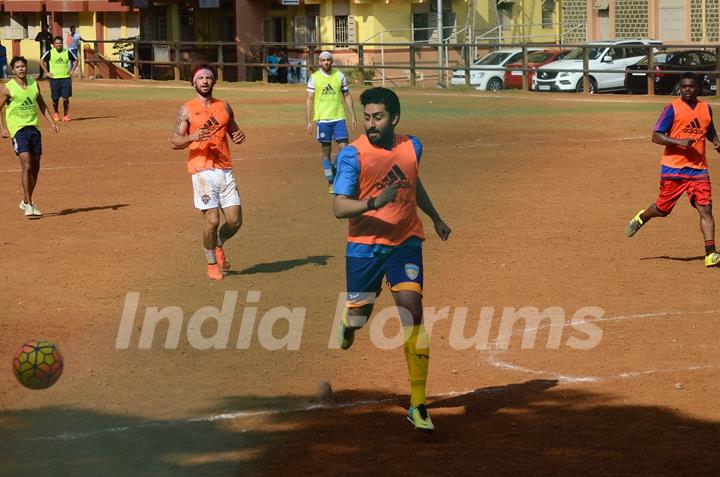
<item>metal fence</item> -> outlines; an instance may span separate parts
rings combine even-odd
[[[273,81],[268,69],[276,66],[290,82],[305,82],[309,73],[319,68],[319,52],[330,48],[335,54],[334,66],[347,72],[350,81],[362,84],[407,84],[414,87],[420,82],[434,82],[445,87],[453,71],[464,70],[466,86],[470,86],[470,72],[475,68],[474,61],[485,53],[496,50],[500,47],[496,42],[486,43],[346,43],[342,45],[318,43],[303,44],[283,42],[272,43],[206,42],[171,42],[124,39],[113,41],[95,42],[93,51],[97,53],[99,44],[105,43],[105,50],[112,49],[117,59],[99,58],[85,60],[86,68],[99,77],[102,64],[112,64],[128,71],[134,79],[189,80],[193,66],[199,62],[209,63],[218,70],[218,81]],[[583,72],[583,92],[590,93],[590,79],[593,74],[606,73],[625,73],[625,68],[590,69],[589,50],[598,44],[525,43],[513,44],[504,43],[501,48],[518,48],[522,50],[522,68],[512,68],[523,72],[523,90],[528,90],[528,73],[533,70],[528,64],[528,49],[554,49],[583,48],[582,68],[564,69],[558,71]],[[617,48],[644,49],[648,55],[653,49],[690,48],[712,50],[716,56],[715,70],[700,72],[715,76],[715,84],[720,87],[720,45],[627,45],[612,45]],[[655,71],[654,56],[649,54],[647,69],[635,71],[647,74],[648,95],[654,94]],[[268,54],[275,51],[287,52],[287,60],[279,64],[267,62]],[[504,67],[482,66],[483,71],[499,70],[504,71]],[[663,73],[681,73],[686,71],[663,70]],[[444,58],[441,64],[437,58]]]

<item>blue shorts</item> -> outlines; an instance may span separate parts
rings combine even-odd
[[[29,153],[32,155],[38,156],[42,154],[42,147],[41,134],[39,130],[33,126],[26,126],[19,130],[12,139],[14,148],[16,155],[20,155],[22,153]]]
[[[50,82],[51,98],[53,102],[57,102],[61,96],[64,99],[69,99],[72,95],[72,83],[71,78],[66,78],[56,79],[50,78]]]
[[[319,143],[330,143],[333,139],[337,142],[348,142],[349,134],[346,125],[345,120],[337,120],[337,121],[317,123],[317,134],[316,138]]]
[[[385,277],[392,291],[414,291],[422,295],[423,279],[422,247],[416,246],[400,246],[395,248],[389,253],[379,253],[372,257],[346,257],[346,279],[349,307],[359,307],[374,302],[374,298],[381,293],[383,276]]]

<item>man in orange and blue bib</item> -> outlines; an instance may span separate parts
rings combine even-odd
[[[364,325],[372,311],[375,299],[381,290],[383,278],[388,282],[404,328],[404,349],[408,366],[411,388],[410,406],[407,419],[419,430],[432,432],[434,428],[427,411],[425,390],[429,361],[429,338],[424,326],[422,301],[423,281],[422,242],[424,238],[423,227],[417,213],[418,207],[432,219],[436,233],[444,241],[452,232],[435,209],[419,177],[419,164],[422,153],[422,145],[416,137],[394,134],[400,118],[400,102],[396,94],[389,89],[377,87],[364,91],[360,98],[363,107],[366,134],[341,150],[337,159],[337,175],[334,182],[334,211],[336,218],[349,218],[349,228],[346,249],[347,304],[340,324],[339,335],[340,348],[348,349],[354,341],[355,332]]]
[[[208,265],[207,270],[208,277],[214,280],[223,280],[224,273],[230,266],[223,249],[224,243],[237,233],[242,223],[242,211],[240,198],[233,172],[227,136],[236,144],[242,144],[246,138],[235,121],[233,110],[229,104],[213,97],[212,93],[215,83],[215,72],[209,65],[205,64],[195,68],[192,75],[192,82],[197,94],[195,98],[185,103],[179,110],[177,124],[171,142],[173,149],[182,149],[189,148],[188,171],[191,175],[194,192],[194,204],[204,215],[206,223],[203,233],[203,242]],[[220,227],[220,212],[226,220]]]
[[[665,108],[655,127],[652,141],[665,146],[661,162],[661,175],[660,194],[657,200],[646,209],[639,211],[626,227],[626,235],[631,238],[646,222],[655,217],[664,217],[670,214],[682,194],[687,194],[691,204],[699,212],[701,229],[705,242],[705,266],[710,267],[720,265],[720,253],[717,252],[714,238],[715,226],[712,210],[712,195],[705,149],[706,139],[712,142],[716,151],[720,152],[720,140],[714,127],[711,108],[707,103],[697,99],[701,83],[699,77],[693,73],[685,73],[680,81],[681,96]]]

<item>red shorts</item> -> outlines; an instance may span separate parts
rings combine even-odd
[[[704,206],[712,204],[712,199],[711,184],[709,180],[662,179],[661,178],[660,190],[660,194],[656,202],[656,206],[660,212],[668,214],[670,213],[683,193],[687,193],[692,206],[699,205]]]

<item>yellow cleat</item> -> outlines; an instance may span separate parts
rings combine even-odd
[[[706,267],[711,267],[720,265],[720,253],[716,252],[711,253],[705,257],[704,262]]]
[[[626,235],[631,238],[642,226],[645,223],[640,219],[641,214],[645,212],[645,210],[640,210],[636,215],[628,224],[626,228]]]
[[[342,320],[339,327],[338,341],[341,349],[346,350],[350,348],[354,342],[355,334],[356,329],[347,326]]]
[[[416,407],[411,406],[408,410],[407,420],[413,424],[416,430],[427,432],[434,432],[435,429],[424,404],[421,404]]]

